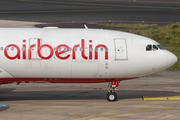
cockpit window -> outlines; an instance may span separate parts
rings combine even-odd
[[[147,45],[146,47],[146,51],[154,51],[158,50],[158,47],[155,45]]]
[[[160,45],[156,45],[160,48],[158,49],[164,50],[164,48]]]
[[[153,45],[153,51],[159,50],[157,49],[159,48],[155,45]]]
[[[152,49],[152,45],[147,45],[146,47],[146,51],[151,51]]]

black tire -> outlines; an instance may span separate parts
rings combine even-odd
[[[117,99],[117,94],[114,92],[108,92],[106,97],[108,101],[116,101]]]

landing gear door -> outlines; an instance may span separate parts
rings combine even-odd
[[[128,60],[127,50],[126,39],[122,38],[116,38],[118,39],[114,39],[115,49],[115,60]]]
[[[30,39],[29,40],[29,45],[28,54],[28,58],[31,60],[41,60],[42,59],[42,55],[41,57],[42,53],[41,52],[42,52],[39,47],[39,51],[38,49],[38,44],[40,47],[42,43],[42,39],[36,38],[32,38]],[[39,52],[41,53],[39,57],[38,53]]]

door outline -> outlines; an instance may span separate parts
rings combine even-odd
[[[115,38],[114,41],[114,46],[115,50],[114,48],[115,52],[115,60],[128,60],[128,56],[127,43],[125,38]],[[118,58],[118,52],[117,54],[118,49],[117,46],[119,45],[115,44],[119,42],[119,41],[123,43],[125,48],[124,47],[125,51],[124,56],[126,57]],[[123,48],[120,49],[123,51]],[[119,40],[118,41],[118,42],[115,41]]]

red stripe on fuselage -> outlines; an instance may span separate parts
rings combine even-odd
[[[6,84],[14,82],[20,83],[21,82],[29,83],[30,82],[42,82],[57,83],[94,83],[109,82],[113,82],[125,80],[134,79],[136,78],[0,78],[0,84]]]

